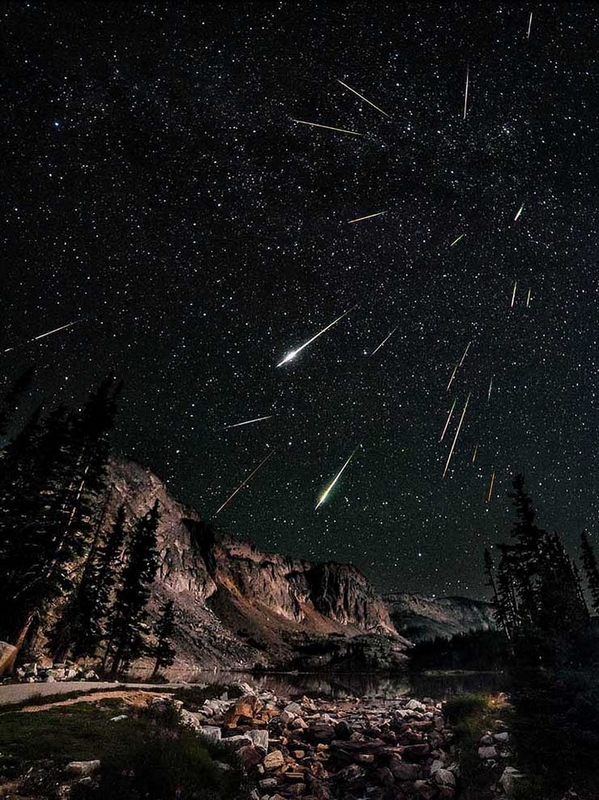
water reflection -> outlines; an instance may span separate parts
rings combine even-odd
[[[277,673],[253,674],[241,672],[218,671],[214,672],[198,671],[185,676],[186,681],[192,683],[215,683],[228,684],[244,682],[263,690],[271,691],[278,696],[300,696],[304,694],[323,697],[343,698],[349,696],[389,699],[405,696],[430,697],[436,700],[443,700],[455,695],[467,693],[507,691],[507,677],[501,673],[472,673],[462,674],[440,673],[432,675],[413,675],[406,673],[388,675],[377,673]]]

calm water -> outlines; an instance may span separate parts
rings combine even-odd
[[[390,699],[401,696],[430,697],[436,700],[444,700],[456,694],[483,692],[498,692],[507,690],[507,677],[500,673],[473,673],[461,675],[439,674],[434,676],[401,674],[387,675],[372,673],[283,673],[256,675],[248,673],[219,671],[215,672],[199,671],[184,677],[190,683],[217,683],[228,684],[244,681],[280,696],[300,696],[304,694],[325,697],[342,698],[346,696]]]

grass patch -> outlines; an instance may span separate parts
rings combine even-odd
[[[223,745],[207,742],[179,724],[178,716],[170,705],[128,710],[129,718],[116,722],[109,721],[116,711],[87,704],[82,704],[32,713],[5,713],[0,726],[0,777],[11,777],[24,774],[31,763],[50,762],[60,768],[70,761],[100,759],[102,766],[97,781],[90,785],[76,785],[72,794],[73,800],[164,800],[169,797],[184,800],[228,800],[246,798],[249,792],[240,766],[231,752]]]
[[[494,695],[480,694],[471,694],[454,698],[444,703],[443,712],[455,735],[455,742],[459,752],[462,790],[460,796],[464,800],[486,800],[495,796],[490,787],[498,780],[505,766],[504,762],[493,767],[487,766],[478,756],[479,739],[488,731],[493,731],[495,721],[500,719],[506,722],[511,710]]]

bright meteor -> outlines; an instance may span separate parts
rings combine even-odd
[[[514,219],[514,222],[517,221],[522,213],[524,206],[524,202],[520,207]]]
[[[458,242],[467,234],[463,233],[454,240],[450,245],[450,247],[452,247],[458,243]]]
[[[72,322],[71,322],[57,328],[44,333],[30,339],[25,342],[25,344],[33,342],[39,340],[56,333],[69,328],[84,320],[77,320]],[[2,352],[7,352],[11,351],[15,349],[14,347],[9,347]]]
[[[400,326],[396,326],[382,341],[372,352],[370,355],[374,355],[378,350],[380,350],[397,329]]]
[[[225,426],[225,429],[228,429],[246,425],[265,420],[272,418],[275,415],[267,415],[269,416],[264,416],[233,424]]]
[[[348,221],[348,224],[352,224],[361,221],[373,218],[381,215],[387,213],[386,210],[385,211],[377,212],[369,215],[354,219]]]
[[[446,422],[439,440],[440,443],[443,439],[450,423],[451,418],[457,402],[457,398],[455,398],[451,408],[448,415]]]
[[[335,131],[357,136],[363,136],[364,134],[357,132],[316,123],[295,119],[291,118],[293,122],[310,126],[328,129]]]
[[[236,488],[233,492],[217,510],[213,516],[216,516],[234,497],[251,479],[272,456],[276,451],[274,450],[269,453],[241,484]]]
[[[360,445],[357,446],[334,478],[321,495],[315,507],[315,511],[324,503],[328,495],[354,456]]]
[[[279,367],[295,358],[302,350],[314,341],[337,323],[358,306],[355,305],[341,315],[310,339],[295,350],[291,351],[275,366]]]
[[[449,454],[446,463],[443,474],[443,478],[445,478],[448,469],[452,458],[457,440],[461,429],[468,405],[471,396],[470,392],[467,397],[457,429],[455,434]]]
[[[384,115],[389,118],[391,118],[389,114],[384,111],[355,90],[353,89],[342,81],[337,79],[340,84],[347,89],[356,95],[371,106]]]
[[[463,119],[466,119],[467,111],[468,100],[469,80],[469,65],[467,66],[466,75],[465,91],[464,102],[463,115]]]

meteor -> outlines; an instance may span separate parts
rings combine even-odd
[[[455,377],[457,370],[459,366],[459,361],[454,368],[454,369],[447,385],[446,390],[447,391],[449,391],[451,385]]]
[[[357,136],[363,136],[364,134],[357,132],[316,123],[294,119],[292,118],[293,122],[310,126],[328,129],[335,131]]]
[[[357,307],[357,304],[337,318],[314,336],[295,350],[287,354],[276,366],[279,367],[295,358],[301,351],[337,323],[344,317]]]
[[[463,233],[454,240],[450,245],[450,247],[452,247],[458,243],[458,242],[467,234]]]
[[[460,361],[458,366],[462,366],[469,349],[472,343],[470,340],[467,345]]]
[[[474,463],[476,459],[479,446],[478,444],[477,444],[474,449],[472,459],[472,463]]]
[[[356,95],[371,106],[384,115],[389,118],[391,118],[390,115],[377,106],[355,90],[353,89],[342,81],[337,79],[338,83],[339,83],[344,87]]]
[[[224,425],[225,429],[228,429],[246,425],[265,420],[272,418],[275,415],[267,415],[269,416],[264,416],[233,424],[225,426]]]
[[[454,438],[447,460],[442,477],[445,478],[450,463],[452,458],[455,447],[462,425],[466,412],[471,395],[471,391],[467,397],[457,429]]]
[[[374,355],[378,350],[380,350],[397,329],[400,326],[396,326],[383,340],[372,352],[370,355]]]
[[[377,212],[369,215],[354,219],[348,221],[348,224],[352,224],[361,221],[379,216],[383,214],[387,213],[386,210],[385,211]]]
[[[455,398],[451,408],[448,414],[448,416],[440,438],[438,442],[442,442],[448,427],[450,423],[451,418],[457,402],[457,398]]]
[[[531,289],[529,287],[527,294],[526,305],[527,309],[530,305],[531,295]]]
[[[531,38],[530,37],[532,23],[533,13],[531,10],[530,14],[528,27],[527,34],[527,39]]]
[[[518,220],[522,212],[524,207],[524,202],[519,209],[514,219],[514,222]]]
[[[251,479],[271,457],[276,451],[274,450],[269,453],[251,473],[244,480],[225,501],[216,511],[213,516],[214,517],[222,510],[223,510],[234,497]]]
[[[488,403],[490,400],[492,391],[493,383],[493,376],[491,376],[488,389]]]
[[[315,511],[324,503],[328,495],[354,456],[360,445],[357,446],[334,478],[321,495],[315,507]]]
[[[517,284],[517,280],[514,284],[510,307],[513,308],[514,306],[516,296]]]
[[[490,482],[487,498],[486,500],[487,504],[489,503],[492,497],[493,490],[495,479],[495,471],[493,471]]]
[[[469,66],[468,64],[466,74],[465,94],[464,101],[463,118],[465,121],[467,113],[468,94],[469,86]]]
[[[44,333],[32,338],[33,339],[26,340],[25,344],[33,342],[54,334],[58,332],[69,328],[84,320],[77,320],[72,322],[71,322],[57,328]],[[8,352],[14,350],[14,347],[9,347],[2,352]]]

